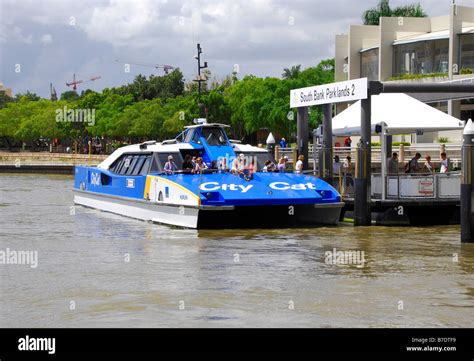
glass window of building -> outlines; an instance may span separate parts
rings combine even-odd
[[[449,57],[448,53],[449,49],[449,39],[441,39],[437,40],[423,41],[398,45],[394,46],[393,56],[394,76],[398,76],[406,74],[421,74],[444,73],[448,73],[448,63]]]
[[[470,69],[474,70],[474,34],[461,34],[460,37],[460,57],[461,69]]]
[[[374,49],[369,49],[361,52],[361,69],[360,71],[361,77],[367,77],[369,81],[379,80],[378,74],[379,72],[379,48],[372,48]]]

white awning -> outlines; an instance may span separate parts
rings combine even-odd
[[[371,97],[371,131],[375,135],[375,125],[383,123],[387,124],[385,128],[388,134],[408,134],[420,131],[426,132],[463,129],[464,125],[462,121],[413,98],[403,93],[385,93]],[[358,101],[332,119],[332,127],[334,135],[360,135],[361,108],[360,101]]]
[[[448,39],[449,37],[449,32],[448,30],[444,30],[442,31],[432,32],[419,35],[412,36],[396,40],[393,43],[393,45],[399,45],[417,42],[422,41],[427,41],[443,39]]]
[[[393,42],[393,46],[399,45],[413,43],[421,41],[429,41],[443,39],[449,39],[449,30],[442,30],[440,31],[432,32],[415,35],[410,36],[403,38],[398,39]],[[474,27],[463,27],[460,34],[468,34],[474,32]]]

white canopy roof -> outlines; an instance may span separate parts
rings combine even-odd
[[[384,122],[386,125],[386,133],[391,134],[404,134],[415,133],[419,130],[424,132],[463,129],[464,125],[462,121],[413,98],[403,93],[383,93],[372,97],[371,104],[371,125],[372,133],[375,133],[375,125]],[[361,109],[360,101],[358,101],[332,119],[332,127],[334,135],[360,135]]]

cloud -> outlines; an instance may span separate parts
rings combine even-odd
[[[52,35],[50,34],[43,34],[41,37],[40,42],[45,45],[52,43]]]
[[[134,2],[117,0],[113,0],[106,6],[99,6],[94,8],[92,15],[89,21],[81,27],[83,28],[90,38],[100,41],[108,42],[114,45],[125,45],[131,42],[140,42],[140,36],[149,37],[151,29],[155,28],[158,20],[159,22],[159,9],[161,1],[146,0]]]
[[[23,29],[17,26],[14,26],[11,28],[7,26],[2,26],[0,29],[3,35],[2,36],[2,42],[7,42],[8,40],[25,44],[31,44],[32,42],[33,37],[31,34],[27,35],[24,34]]]
[[[30,90],[46,96],[49,82],[63,86],[73,73],[85,75],[103,75],[100,81],[83,84],[98,90],[132,81],[136,74],[163,74],[158,69],[132,66],[132,73],[124,73],[122,65],[116,63],[114,59],[179,66],[188,80],[196,76],[196,63],[193,57],[196,51],[196,43],[200,42],[203,48],[203,60],[208,62],[213,76],[222,77],[231,73],[234,64],[240,64],[239,78],[249,73],[259,76],[280,76],[283,68],[300,63],[303,68],[317,64],[320,60],[334,56],[334,39],[336,34],[347,32],[349,24],[360,24],[363,10],[375,6],[378,0],[362,0],[356,3],[351,0],[253,0],[80,0],[0,0],[0,79],[17,92]],[[451,4],[433,0],[422,0],[421,4],[430,16],[447,15]],[[12,72],[15,63],[22,63],[22,74]],[[391,0],[392,7],[408,3],[404,0]]]

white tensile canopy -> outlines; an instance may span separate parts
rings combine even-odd
[[[418,131],[426,132],[463,129],[464,123],[456,118],[434,108],[403,93],[382,93],[382,94],[371,97],[371,129],[373,134],[375,134],[375,125],[385,123],[385,134],[404,134],[415,133]],[[361,113],[361,102],[360,100],[355,103],[332,119],[332,123],[333,135],[337,136],[344,135],[360,135]]]

